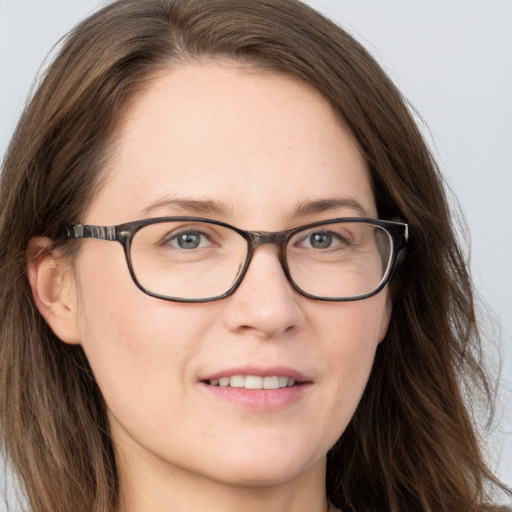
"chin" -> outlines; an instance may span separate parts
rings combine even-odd
[[[248,453],[243,457],[223,457],[221,465],[217,466],[215,472],[210,472],[210,479],[235,487],[270,487],[285,484],[311,472],[319,471],[324,474],[326,462],[326,454],[314,459],[303,454],[288,453],[282,448],[270,451],[262,449],[256,453]]]

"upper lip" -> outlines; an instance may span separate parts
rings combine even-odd
[[[240,375],[248,376],[246,375],[266,377],[277,376],[292,378],[298,383],[308,383],[312,382],[312,379],[303,373],[295,369],[284,366],[263,367],[251,366],[245,366],[243,367],[234,367],[209,374],[199,379],[201,381],[205,381]]]

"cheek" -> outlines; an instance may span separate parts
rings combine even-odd
[[[323,332],[323,336],[317,339],[323,339],[323,358],[326,365],[325,378],[326,392],[330,398],[331,409],[326,412],[326,424],[335,417],[338,421],[330,423],[336,425],[337,430],[333,432],[333,439],[336,440],[349,423],[355,411],[366,386],[372,367],[376,350],[386,329],[389,315],[386,294],[383,293],[367,300],[334,305],[333,309],[337,309],[336,313],[329,312],[323,315],[324,320],[319,328],[319,332]]]
[[[318,332],[327,344],[326,350],[332,352],[331,363],[351,367],[351,363],[354,363],[352,370],[348,373],[356,372],[360,366],[365,367],[372,363],[375,351],[386,332],[389,319],[389,309],[386,293],[382,292],[381,294],[365,300],[342,303],[338,304],[332,303],[323,312],[311,315],[311,322],[316,322]]]
[[[82,345],[103,395],[112,413],[122,415],[137,402],[138,416],[142,417],[151,410],[161,408],[166,403],[166,410],[173,399],[173,390],[185,388],[183,382],[191,378],[189,374],[189,363],[195,354],[214,315],[203,311],[201,305],[193,306],[162,301],[148,296],[136,288],[122,260],[123,267],[116,259],[105,256],[100,260],[94,253],[88,258],[83,258],[78,275],[88,277],[80,279],[79,294],[79,322]]]

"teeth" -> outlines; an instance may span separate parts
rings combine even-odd
[[[228,377],[224,377],[219,379],[219,386],[222,387],[226,387],[230,385],[230,378]],[[213,384],[214,380],[210,381],[210,384],[214,385],[216,384]]]
[[[246,376],[245,379],[245,386],[243,386],[247,389],[262,389],[264,385],[264,380],[262,377],[258,376]]]
[[[296,383],[295,379],[282,376],[268,376],[264,377],[251,375],[243,376],[242,374],[229,377],[223,377],[219,379],[212,379],[208,381],[210,385],[222,387],[232,387],[258,390],[263,389],[269,390],[290,387]]]
[[[236,375],[238,376],[234,376],[230,377],[230,386],[240,388],[245,387],[245,380],[244,376],[240,375]]]
[[[275,376],[268,376],[263,378],[263,388],[266,389],[279,389],[279,385],[280,385],[279,381],[279,377]]]

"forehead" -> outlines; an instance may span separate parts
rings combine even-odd
[[[105,184],[91,205],[87,220],[91,223],[116,224],[148,216],[182,214],[169,206],[173,201],[208,202],[220,205],[217,214],[248,228],[252,218],[265,222],[294,222],[289,218],[298,207],[310,201],[321,201],[334,198],[347,198],[358,202],[369,215],[375,215],[375,206],[367,166],[353,138],[336,116],[329,104],[314,89],[281,74],[243,68],[227,63],[199,63],[182,66],[158,76],[134,103],[125,117],[113,158],[106,172]],[[259,225],[257,229],[274,229]]]

